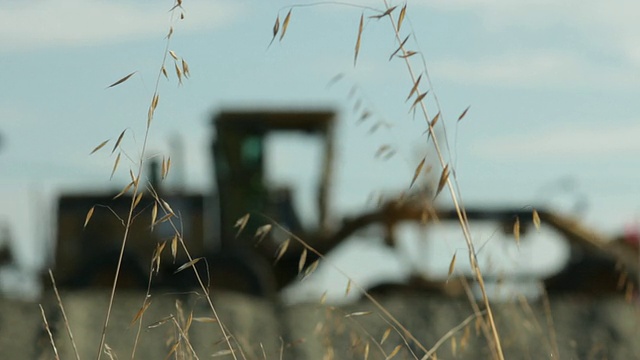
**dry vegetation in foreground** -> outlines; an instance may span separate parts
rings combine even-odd
[[[237,359],[272,358],[343,358],[386,359],[397,358],[434,359],[440,356],[505,359],[505,351],[515,359],[528,354],[532,358],[548,357],[557,358],[562,354],[576,353],[566,341],[558,342],[558,333],[569,336],[570,331],[560,327],[551,315],[554,311],[549,303],[530,304],[525,300],[500,305],[498,311],[490,301],[469,229],[469,223],[462,203],[455,170],[442,149],[448,147],[446,137],[439,136],[435,126],[444,130],[444,116],[431,83],[424,59],[420,53],[411,49],[409,39],[416,36],[403,25],[408,16],[407,4],[392,6],[382,0],[383,9],[333,2],[320,4],[336,6],[354,6],[361,9],[354,49],[354,66],[358,62],[365,21],[386,22],[396,38],[398,46],[389,58],[404,61],[411,82],[409,89],[410,111],[423,118],[429,128],[425,139],[435,151],[440,172],[436,195],[446,189],[454,206],[468,250],[470,264],[480,292],[481,302],[476,302],[468,284],[464,283],[468,300],[463,302],[432,295],[428,299],[409,296],[404,301],[392,296],[380,302],[345,273],[348,282],[345,292],[359,291],[367,301],[340,308],[324,304],[324,298],[317,304],[282,309],[262,300],[239,297],[232,294],[218,294],[213,298],[204,276],[194,266],[203,259],[191,255],[180,233],[179,217],[168,203],[151,187],[146,185],[143,175],[149,133],[160,98],[160,79],[172,76],[181,82],[190,76],[188,63],[171,50],[173,26],[167,32],[165,50],[150,100],[144,136],[135,168],[129,171],[131,181],[119,195],[130,194],[131,202],[124,224],[118,264],[108,298],[97,292],[59,294],[52,275],[55,301],[66,336],[50,333],[51,310],[40,307],[45,333],[56,359],[60,350],[79,359],[94,354],[98,360],[104,357],[117,358],[112,349],[121,345],[131,350],[130,354],[118,354],[119,358],[160,358],[195,359],[213,356]],[[160,224],[169,224],[176,234],[170,241],[158,245],[149,268],[159,268],[163,252],[184,252],[188,259],[177,271],[192,271],[199,286],[198,292],[176,296],[157,296],[151,292],[152,276],[145,296],[141,299],[138,294],[121,293],[116,297],[123,255],[130,240],[130,229],[139,211],[138,207],[144,194],[154,198],[151,210],[151,228]],[[304,240],[289,232],[290,241],[304,248],[298,263],[302,279],[314,272],[325,256]],[[282,10],[287,12],[282,21],[278,13],[273,29],[273,40],[282,40],[289,29],[294,9],[300,6],[293,5]],[[110,150],[115,156],[111,175],[119,170],[125,129],[120,134]],[[289,231],[274,221],[257,229],[256,238],[264,238],[275,228],[284,233]],[[598,342],[589,342],[594,345],[588,352],[597,358],[613,354],[617,349],[602,350]],[[183,18],[182,0],[177,0],[171,11],[171,18]],[[423,175],[426,160],[425,156],[416,166],[412,185]],[[162,158],[161,177],[165,178],[171,170],[171,158]],[[115,323],[118,329],[127,328],[127,336],[106,337]],[[556,312],[576,312],[568,301],[560,304]],[[116,88],[136,74],[132,72],[107,87]],[[96,301],[90,308],[82,308],[80,301],[90,298]],[[456,256],[450,260],[449,276],[455,275]],[[248,220],[248,216],[237,221],[238,230],[242,232]],[[96,146],[92,153],[106,150],[108,140]],[[287,251],[288,241],[279,248],[276,260]],[[92,207],[86,215],[85,226],[90,223],[94,212]],[[516,240],[521,230],[517,220],[513,229]],[[532,210],[533,223],[539,224],[537,212]],[[316,334],[304,339],[296,339],[298,334]],[[313,263],[306,260],[311,254],[318,258]],[[468,108],[457,117],[458,122],[467,114]],[[74,328],[101,330],[73,332]],[[415,307],[415,313],[406,311],[406,306]],[[639,354],[637,348],[623,354]],[[432,98],[433,108],[427,105],[428,96]],[[438,306],[430,301],[440,301],[447,306]],[[610,316],[624,316],[611,310]],[[630,307],[620,311],[634,313]],[[615,328],[621,335],[630,333]],[[603,339],[616,338],[608,333]],[[611,303],[616,310],[620,303]]]

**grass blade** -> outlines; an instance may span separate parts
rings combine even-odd
[[[299,260],[298,267],[298,273],[300,273],[304,267],[305,263],[306,263],[307,253],[307,249],[305,248],[302,252],[302,253]]]
[[[360,312],[355,312],[345,315],[345,318],[354,317],[371,315],[374,312],[370,311],[358,311]]]
[[[256,243],[256,245],[263,241],[266,236],[268,235],[272,228],[272,224],[265,224],[257,229],[254,238],[258,238],[258,240]]]
[[[364,23],[364,14],[361,14],[361,18],[360,19],[358,32],[357,39],[355,47],[354,62],[354,66],[356,65],[361,43],[361,37],[363,29]]]
[[[392,7],[387,9],[386,11],[379,15],[374,15],[369,17],[369,18],[376,19],[380,19],[391,14],[391,12],[395,10],[397,7],[398,6],[394,6]]]
[[[457,253],[454,253],[454,254],[450,262],[449,268],[448,271],[448,276],[447,282],[453,273],[455,268],[456,258]]]
[[[400,30],[406,14],[406,10],[407,6],[406,3],[401,10],[397,21],[397,32],[400,32]]]
[[[421,79],[422,77],[422,73],[417,79],[414,84],[410,92],[405,101],[408,101],[412,96],[412,95],[418,91],[418,87]]]
[[[423,167],[425,163],[426,159],[426,157],[424,157],[416,168],[414,174],[412,181],[411,180],[410,188],[412,187],[420,174]]]
[[[144,305],[141,307],[134,317],[130,323],[130,327],[131,326],[137,322],[139,320],[150,305],[151,303],[151,301],[145,301]]]
[[[385,360],[389,360],[396,356],[402,347],[402,345],[397,345],[391,353],[387,356]]]
[[[91,155],[93,154],[105,146],[110,140],[105,140],[93,149],[90,154]]]
[[[123,188],[120,193],[113,197],[113,201],[114,200],[120,197],[126,193],[134,184],[134,182],[131,182]]]
[[[290,9],[286,16],[282,26],[282,31],[280,36],[279,41],[282,41],[283,37],[284,37],[289,24],[290,19],[292,10]]]
[[[118,166],[120,160],[121,154],[122,153],[118,153],[118,154],[114,163],[114,164],[111,175],[110,176],[110,180],[112,179],[115,172]]]
[[[436,196],[441,192],[448,180],[449,174],[449,165],[447,164],[443,170],[441,175],[438,187],[436,194]]]
[[[380,341],[380,345],[384,344],[385,340],[386,341],[390,334],[392,329],[391,327],[388,327],[383,334],[383,335]]]
[[[190,72],[188,63],[183,59],[181,59],[182,66],[182,70],[185,77],[188,78],[190,77]]]
[[[92,206],[87,213],[83,227],[83,228],[87,228],[86,227],[90,220],[93,215],[95,208],[95,206]]]
[[[124,135],[126,131],[126,129],[122,131],[117,140],[112,150],[112,155],[118,147],[120,145]]]
[[[126,81],[138,71],[135,71],[131,73],[113,83],[106,88],[111,88],[123,83],[124,82]]]
[[[153,231],[155,224],[158,212],[158,203],[156,202],[155,201],[152,209],[151,220],[151,231]]]
[[[273,36],[269,44],[269,48],[275,39],[278,33],[280,28],[280,25],[279,14],[276,19],[275,23],[273,27]]]
[[[274,263],[275,264],[279,261],[286,252],[290,243],[291,238],[289,238],[286,240],[279,246]]]
[[[401,43],[399,47],[393,52],[389,58],[389,61],[400,51],[408,40],[409,38],[409,36],[407,36]]]
[[[409,112],[413,111],[418,104],[428,95],[429,91],[426,91],[426,92],[419,95],[414,102],[411,107],[409,111]]]
[[[536,229],[536,230],[540,230],[541,221],[538,213],[536,209],[534,209],[532,215],[534,225]]]
[[[234,226],[234,227],[238,228],[238,232],[236,234],[236,239],[244,229],[249,221],[250,215],[249,213],[248,213],[244,215],[244,216],[237,220]]]
[[[468,106],[462,113],[459,117],[457,121],[461,121],[465,116],[470,108],[470,106]]]
[[[182,265],[177,269],[174,271],[174,275],[175,274],[184,270],[185,269],[193,266],[202,259],[201,257],[192,260]]]

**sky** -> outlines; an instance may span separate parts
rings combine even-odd
[[[40,0],[0,0],[0,194],[4,198],[0,216],[9,225],[19,262],[32,270],[46,265],[56,197],[60,192],[119,189],[127,183],[130,160],[109,180],[114,158],[107,149],[90,156],[94,146],[127,130],[122,147],[132,159],[140,154],[147,111],[162,61],[169,27],[174,29],[169,48],[189,64],[191,76],[179,85],[168,59],[169,79],[159,79],[159,104],[151,129],[147,157],[172,155],[171,140],[178,138],[185,147],[169,182],[184,180],[187,189],[206,192],[212,185],[209,151],[211,116],[227,108],[331,108],[338,111],[337,152],[332,202],[334,220],[371,208],[374,194],[397,194],[408,189],[416,166],[425,155],[435,165],[435,155],[426,141],[424,118],[412,115],[406,98],[412,85],[402,58],[388,58],[398,46],[388,19],[368,18],[386,7],[384,1],[315,2],[307,1],[183,1],[184,20],[171,11],[172,1]],[[528,206],[545,206],[579,216],[585,223],[606,234],[615,234],[640,217],[640,123],[636,104],[640,93],[640,26],[636,18],[640,3],[631,0],[597,1],[426,0],[409,2],[401,36],[411,35],[406,45],[419,53],[410,60],[417,75],[428,69],[432,86],[426,102],[430,116],[443,113],[438,128],[447,161],[455,170],[464,204]],[[274,140],[270,150],[273,182],[298,182],[299,192],[308,199],[316,168],[308,164],[318,147],[301,138]],[[282,21],[293,4],[293,10],[285,37],[270,44],[276,15]],[[354,67],[354,49],[361,14],[365,19],[358,59]],[[381,146],[389,146],[396,154],[387,160],[375,156]],[[106,86],[134,71],[130,80],[111,89]],[[312,205],[302,197],[296,205],[307,215]],[[405,2],[390,1],[395,19]],[[363,110],[373,113],[366,121],[358,122]],[[469,111],[460,122],[456,118],[470,105]],[[435,253],[457,248],[449,243]],[[369,246],[382,258],[389,253]],[[439,200],[447,206],[446,193]],[[397,261],[388,268],[401,268]]]

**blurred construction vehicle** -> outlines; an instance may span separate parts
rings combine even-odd
[[[405,221],[428,225],[431,221],[457,220],[458,214],[456,210],[445,211],[432,208],[433,194],[427,191],[383,202],[377,209],[336,222],[330,220],[329,198],[334,152],[334,130],[336,114],[332,110],[304,111],[265,110],[261,111],[223,111],[213,118],[215,136],[211,147],[216,189],[207,195],[168,191],[157,179],[158,170],[151,170],[152,185],[160,197],[170,204],[176,216],[174,220],[192,259],[202,258],[195,266],[211,286],[228,288],[258,295],[273,294],[299,277],[301,263],[310,264],[319,257],[314,251],[325,254],[358,231],[371,225],[382,225],[387,245],[394,245],[397,226]],[[55,264],[55,273],[61,287],[111,286],[116,268],[124,230],[123,221],[132,203],[131,195],[125,195],[116,198],[111,194],[74,194],[61,196],[59,203]],[[176,245],[174,229],[166,222],[151,227],[151,209],[156,200],[148,192],[137,206],[122,264],[121,287],[146,287],[149,281],[156,286],[187,288],[196,286],[193,271],[174,272],[190,260],[182,248],[168,250]],[[274,186],[267,181],[265,165],[267,136],[297,133],[321,140],[322,153],[316,189],[316,229],[304,227],[293,202],[297,195],[291,187]],[[622,263],[627,275],[627,281],[637,284],[638,262],[627,250],[615,248],[607,239],[586,228],[578,222],[542,209],[538,209],[540,221],[555,228],[579,252],[600,255],[608,265]],[[614,284],[609,280],[596,280],[601,270],[577,270],[573,267],[576,257],[572,255],[572,261],[565,271],[547,280],[549,291],[577,289],[592,283],[600,288]],[[532,212],[523,210],[475,208],[466,210],[467,221],[490,219],[510,224],[518,218],[524,228],[532,222]],[[156,274],[152,277],[152,257],[165,244],[160,266],[155,266]],[[96,205],[92,220],[84,227],[86,212]],[[275,253],[280,255],[274,265]],[[620,287],[616,278],[614,288]],[[586,282],[576,280],[583,277]]]
[[[322,251],[328,251],[343,239],[333,241],[328,237],[327,206],[333,156],[333,131],[335,112],[328,110],[315,111],[237,111],[219,113],[214,119],[215,135],[212,147],[216,184],[216,191],[206,195],[198,194],[174,193],[164,189],[159,181],[151,181],[157,192],[172,208],[178,216],[180,235],[193,258],[202,258],[197,267],[213,285],[258,294],[273,292],[289,282],[298,274],[287,255],[279,263],[270,270],[274,250],[283,242],[283,237],[276,239],[276,231],[272,232],[260,247],[254,247],[254,235],[257,228],[271,221],[275,221],[308,241]],[[132,197],[128,194],[115,198],[115,193],[85,194],[64,194],[59,199],[55,259],[55,274],[61,287],[105,286],[112,284],[122,240],[124,220],[132,203]],[[293,190],[283,187],[271,188],[265,178],[265,141],[268,134],[296,132],[319,138],[323,145],[322,169],[317,192],[318,230],[303,229],[293,204]],[[136,214],[122,262],[121,287],[141,287],[146,285],[151,277],[151,262],[154,252],[163,242],[172,243],[175,233],[168,223],[159,224],[151,231],[151,209],[155,201],[152,196],[146,194],[136,208]],[[186,287],[195,285],[192,272],[186,271],[174,276],[175,269],[189,260],[181,248],[174,259],[167,245],[159,269],[152,282],[155,286]],[[246,214],[254,214],[240,233],[233,225]],[[84,228],[84,221],[88,210],[96,206],[90,222]],[[292,243],[291,250],[300,253],[301,247]],[[150,176],[157,179],[157,171],[152,170]]]

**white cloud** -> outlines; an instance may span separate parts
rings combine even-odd
[[[473,145],[479,154],[493,159],[502,158],[523,160],[524,159],[576,159],[593,160],[597,158],[607,159],[612,157],[621,158],[627,156],[634,156],[640,152],[640,126],[637,122],[624,125],[613,125],[604,123],[602,127],[588,127],[578,124],[570,126],[565,126],[534,133],[511,135],[507,137],[493,138],[481,141]]]
[[[640,75],[640,68],[636,69],[627,67],[607,66],[595,63],[589,59],[564,50],[539,50],[537,51],[518,51],[508,52],[504,54],[483,56],[473,59],[460,59],[456,58],[432,60],[431,67],[434,73],[457,82],[467,84],[491,84],[504,86],[527,87],[551,87],[555,88],[614,87],[637,86],[637,79]]]
[[[441,66],[441,70],[454,77],[488,81],[511,85],[539,85],[543,82],[555,85],[565,81],[580,82],[598,86],[624,83],[628,85],[632,79],[640,77],[640,25],[636,17],[640,10],[640,2],[633,0],[621,0],[613,2],[569,0],[564,1],[542,0],[431,0],[417,3],[426,8],[437,9],[456,16],[456,12],[468,13],[479,21],[480,27],[470,30],[482,32],[487,37],[494,40],[486,49],[485,57],[471,61],[449,61]],[[509,47],[501,48],[501,41],[508,35],[511,40],[504,44]],[[519,46],[513,46],[513,39],[520,39]]]
[[[501,56],[494,56],[467,60],[453,59],[441,60],[433,63],[432,67],[437,74],[462,83],[487,83],[507,85],[539,85],[547,81],[554,81],[556,84],[579,78],[579,69],[583,66],[574,58],[566,54],[542,53],[527,54],[521,53],[514,53]]]
[[[0,51],[28,50],[49,47],[82,45],[132,40],[152,36],[164,35],[171,23],[171,15],[168,11],[170,2],[158,4],[100,0],[43,0],[39,1],[4,2],[0,3]],[[177,29],[187,31],[209,29],[226,25],[238,15],[243,6],[237,2],[193,0],[184,5],[185,20],[175,25]]]
[[[478,12],[487,25],[510,27],[515,24],[525,27],[534,26],[538,28],[556,25],[561,22],[569,27],[598,26],[603,26],[621,29],[632,27],[637,31],[638,27],[634,25],[637,13],[640,9],[640,3],[634,0],[618,0],[614,2],[604,2],[596,0],[567,0],[560,2],[553,0],[522,0],[515,2],[511,0],[429,0],[418,4],[447,11],[471,11]]]

